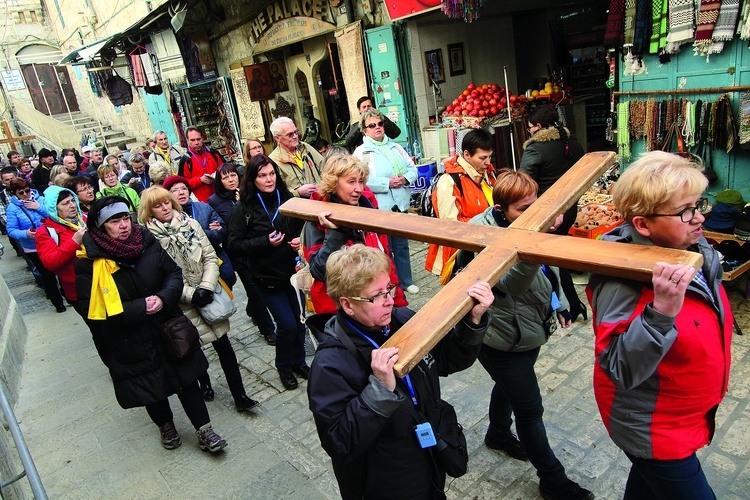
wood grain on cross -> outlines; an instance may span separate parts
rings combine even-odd
[[[13,137],[8,124],[6,121],[2,121],[2,126],[6,139],[0,139],[0,144],[10,144],[11,149],[15,151],[16,147],[15,144],[22,141],[35,139],[37,137],[34,135],[29,135],[25,136]]]
[[[281,213],[317,222],[319,212],[331,212],[329,219],[337,225],[375,232],[477,252],[477,256],[404,325],[384,346],[399,348],[399,360],[394,369],[399,378],[408,373],[476,303],[465,292],[476,281],[485,281],[493,285],[519,260],[552,265],[583,271],[643,281],[651,281],[653,264],[660,261],[686,264],[698,268],[702,265],[702,256],[697,253],[664,248],[568,237],[538,232],[550,229],[557,215],[565,212],[615,161],[615,153],[597,152],[587,154],[507,228],[503,228],[465,223],[296,198],[290,199],[281,206]]]

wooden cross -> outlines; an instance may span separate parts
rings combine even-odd
[[[642,281],[651,281],[653,267],[656,262],[683,263],[700,269],[703,259],[699,253],[656,247],[567,237],[541,232],[551,227],[557,215],[562,213],[586,191],[615,160],[615,154],[610,152],[588,153],[507,228],[492,227],[330,203],[297,198],[290,199],[281,206],[281,213],[317,222],[319,212],[331,211],[329,219],[337,225],[478,252],[477,256],[404,325],[383,347],[399,347],[399,360],[393,370],[401,378],[416,365],[476,303],[465,291],[476,281],[485,281],[494,286],[513,265],[520,260]]]
[[[21,136],[17,137],[13,137],[8,124],[6,121],[2,121],[2,126],[6,139],[0,139],[0,144],[10,144],[11,150],[15,150],[16,148],[15,144],[22,141],[35,139],[37,137],[35,135]]]

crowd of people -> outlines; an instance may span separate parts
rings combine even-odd
[[[162,447],[173,450],[182,444],[167,397],[176,393],[203,450],[220,453],[228,444],[213,428],[206,402],[215,399],[206,357],[198,347],[176,357],[162,339],[165,329],[182,321],[195,327],[198,345],[213,345],[238,412],[252,412],[259,402],[247,395],[230,336],[230,318],[209,319],[205,309],[241,282],[248,296],[245,311],[274,350],[279,380],[287,391],[299,388],[299,378],[306,380],[309,402],[323,449],[330,455],[342,498],[445,498],[446,475],[463,475],[468,457],[453,407],[441,399],[439,377],[464,370],[478,360],[493,380],[485,445],[516,460],[530,461],[539,476],[539,492],[544,499],[594,499],[592,492],[570,479],[546,437],[542,399],[534,367],[542,348],[557,327],[566,328],[587,310],[574,291],[567,271],[537,263],[517,262],[494,286],[478,281],[465,291],[475,302],[464,318],[402,379],[394,374],[399,348],[381,346],[413,316],[406,295],[420,293],[413,279],[408,240],[339,226],[331,217],[335,204],[407,213],[417,172],[413,160],[394,140],[393,124],[363,96],[358,131],[348,134],[353,152],[332,146],[324,155],[302,140],[293,119],[278,117],[268,128],[277,145],[268,155],[261,140],[247,139],[241,164],[230,163],[204,143],[202,130],[188,127],[186,151],[170,144],[164,131],[156,131],[146,147],[125,153],[90,148],[40,151],[34,161],[12,151],[0,173],[0,226],[59,314],[70,305],[90,329],[95,348],[111,376],[116,398],[122,409],[143,407],[160,432]],[[701,270],[681,264],[656,263],[651,284],[593,275],[586,290],[594,319],[595,346],[594,391],[606,430],[632,463],[624,498],[714,498],[695,453],[712,439],[717,408],[727,390],[733,318],[723,286],[718,256],[701,234],[700,197],[706,187],[705,177],[685,159],[664,152],[646,153],[626,170],[612,193],[625,222],[602,239],[699,252],[705,261]],[[491,163],[495,140],[486,130],[474,129],[463,136],[461,152],[446,162],[444,175],[435,183],[431,201],[437,218],[505,229],[580,158],[584,151],[548,108],[530,114],[521,171],[497,170]],[[472,253],[431,244],[424,267],[448,280],[471,262]],[[312,223],[281,214],[280,205],[296,196],[331,203]],[[310,311],[290,279],[305,265],[311,274]],[[305,313],[320,344],[309,367],[305,356]],[[572,214],[559,214],[549,231],[565,234]]]

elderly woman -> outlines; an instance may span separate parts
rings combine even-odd
[[[216,351],[238,412],[249,411],[258,403],[246,395],[235,353],[227,335],[230,328],[229,319],[212,325],[206,322],[200,314],[199,308],[211,303],[219,280],[219,267],[216,253],[199,223],[183,212],[182,208],[166,189],[154,185],[143,192],[139,218],[151,232],[182,270],[183,286],[179,304],[183,312],[198,329],[202,344],[211,343]],[[210,388],[210,382],[206,383],[206,379],[202,377],[202,389]]]
[[[365,112],[360,119],[360,127],[364,134],[363,144],[356,148],[353,155],[368,165],[369,171],[367,185],[375,195],[379,209],[388,211],[407,212],[410,205],[411,194],[408,186],[417,179],[417,170],[411,158],[399,144],[389,139],[384,130],[384,115],[374,108]],[[401,287],[409,293],[419,293],[419,288],[413,283],[408,239],[389,236],[389,242]]]
[[[295,374],[307,380],[309,369],[305,360],[305,351],[304,347],[305,329],[300,320],[299,298],[289,279],[295,272],[295,264],[300,244],[299,236],[303,224],[301,220],[280,214],[279,206],[292,196],[279,172],[278,166],[266,155],[255,155],[248,164],[240,193],[240,202],[235,205],[230,220],[228,247],[232,254],[247,256],[251,275],[259,290],[264,303],[270,311],[277,325],[275,364],[282,383],[287,390],[295,389],[298,385]]]
[[[412,310],[394,308],[393,294],[396,288],[391,279],[391,262],[383,252],[363,245],[355,245],[332,253],[327,263],[328,292],[337,306],[335,316],[325,324],[324,338],[317,351],[311,367],[308,391],[310,405],[322,446],[330,456],[342,498],[444,499],[445,471],[435,456],[439,452],[433,447],[421,447],[415,434],[415,423],[429,423],[436,431],[447,404],[441,400],[439,377],[460,371],[472,365],[479,351],[488,323],[486,312],[493,299],[489,284],[482,282],[474,283],[466,292],[477,302],[453,330],[403,379],[396,378],[393,367],[399,358],[398,348],[381,348],[382,344],[415,314]]]
[[[145,406],[150,418],[160,429],[162,447],[171,450],[181,446],[181,440],[174,423],[168,397],[176,393],[196,432],[200,448],[212,452],[221,451],[228,444],[213,429],[196,378],[207,370],[208,363],[201,349],[197,349],[178,360],[169,359],[161,337],[165,321],[182,314],[177,305],[183,288],[182,271],[148,230],[130,221],[130,209],[124,199],[117,197],[103,197],[92,205],[87,222],[88,230],[83,239],[85,255],[75,262],[77,297],[100,357],[109,370],[118,402],[123,409]],[[116,289],[117,293],[102,293],[106,289]]]
[[[100,188],[95,197],[100,198],[107,196],[119,196],[125,199],[132,213],[137,213],[140,203],[140,199],[136,191],[120,182],[118,168],[116,165],[109,165],[105,164],[98,167],[97,171],[97,175],[99,179]]]
[[[11,201],[6,210],[6,220],[8,236],[17,240],[23,250],[25,256],[41,274],[43,286],[47,297],[55,307],[57,312],[61,313],[66,311],[63,298],[60,292],[56,276],[52,271],[45,267],[39,256],[36,241],[36,232],[41,229],[42,220],[48,216],[44,198],[40,196],[36,190],[30,188],[30,183],[23,178],[17,177],[10,182],[9,191],[13,194]]]
[[[504,452],[513,458],[524,461],[529,460],[537,471],[541,496],[546,499],[591,499],[593,494],[568,478],[563,466],[550,447],[544,425],[542,399],[534,367],[542,346],[556,328],[556,323],[565,328],[570,327],[571,321],[567,300],[560,287],[558,270],[554,267],[521,261],[514,265],[493,288],[495,298],[489,310],[490,325],[479,355],[479,361],[495,382],[489,404],[489,427],[483,440],[488,448]],[[527,174],[504,169],[498,173],[493,189],[493,206],[471,219],[468,223],[506,228],[537,200],[537,183]],[[456,266],[465,265],[466,252],[460,250]],[[515,416],[518,439],[511,432],[512,416]],[[554,228],[562,222],[562,216],[558,216]]]
[[[326,263],[330,254],[344,246],[360,243],[379,249],[389,256],[387,236],[371,232],[366,232],[344,228],[340,228],[328,219],[331,211],[319,213],[319,224],[307,223],[305,229],[304,255],[310,266],[310,272],[314,279],[311,291],[311,299],[316,313],[335,312],[336,306],[326,292]],[[352,155],[330,156],[323,169],[317,193],[313,194],[312,199],[375,209],[377,203],[372,192],[365,188],[369,173],[368,166]],[[408,304],[400,287],[396,292],[395,301],[396,307],[402,307]],[[394,284],[399,284],[394,265],[391,280]]]
[[[78,203],[78,198],[71,190],[51,185],[45,192],[44,202],[48,217],[44,219],[41,228],[37,231],[36,244],[39,257],[45,268],[55,273],[58,277],[62,286],[62,292],[69,303],[80,313],[76,291],[76,278],[74,268],[76,253],[81,247],[82,240],[85,233],[85,218]]]
[[[165,179],[169,176],[173,174],[170,165],[162,161],[151,161],[149,165],[149,174],[151,179],[152,185],[162,185]],[[152,158],[158,156],[154,155]]]

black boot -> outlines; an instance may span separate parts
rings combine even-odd
[[[570,305],[570,312],[572,317],[572,321],[575,322],[578,316],[582,315],[584,320],[588,319],[587,309],[585,304],[580,299],[575,288],[570,271],[569,269],[560,268],[560,285]]]
[[[213,401],[215,397],[214,391],[212,388],[208,371],[199,377],[198,382],[202,392],[205,401]]]

